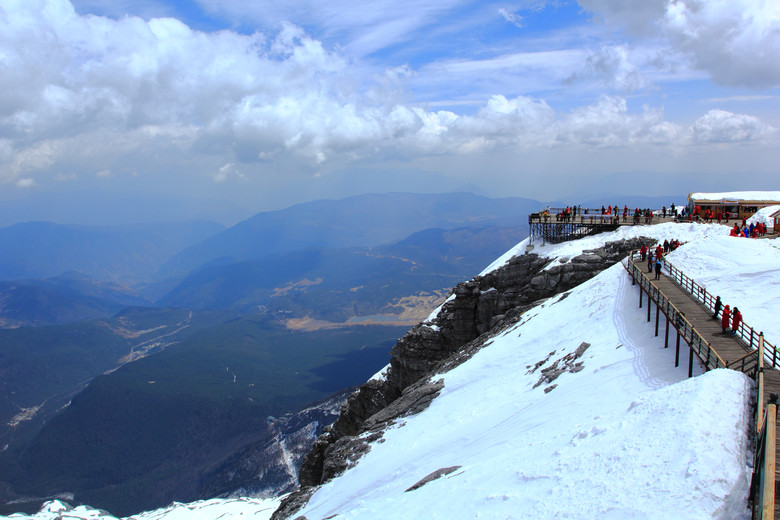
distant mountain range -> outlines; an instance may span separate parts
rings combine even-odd
[[[430,194],[391,193],[357,196],[339,200],[323,200],[297,205],[283,210],[261,213],[180,252],[162,266],[157,278],[182,277],[204,266],[234,263],[302,249],[327,248],[371,247],[401,240],[413,233],[429,228],[453,229],[467,227],[510,226],[525,225],[530,212],[540,207],[540,203],[529,199],[513,198],[493,199],[468,193]]]
[[[129,287],[110,282],[100,282],[76,271],[69,271],[62,275],[50,278],[7,281],[0,281],[0,328],[32,327],[68,323],[98,318],[112,315],[129,306],[149,306],[153,303],[141,297]]]
[[[131,226],[72,226],[43,222],[27,222],[0,229],[0,241],[3,245],[3,253],[0,257],[0,280],[10,280],[55,277],[69,271],[77,271],[99,280],[133,284],[143,283],[150,279],[164,262],[184,248],[199,242],[224,229],[222,225],[212,222],[199,221],[195,222],[150,224]]]
[[[317,319],[340,322],[359,316],[379,314],[397,314],[401,312],[397,304],[400,299],[421,293],[445,290],[464,278],[482,269],[492,260],[527,236],[526,227],[496,227],[466,228],[452,230],[430,229],[419,232],[397,243],[368,248],[324,249],[309,249],[274,255],[257,260],[206,267],[187,277],[177,287],[158,302],[162,306],[214,309],[252,310],[260,307],[280,318],[310,316]]]

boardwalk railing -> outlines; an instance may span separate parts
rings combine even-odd
[[[686,275],[679,269],[675,267],[672,263],[665,259],[664,266],[670,277],[674,279],[682,288],[688,292],[698,301],[704,305],[710,312],[714,313],[714,307],[716,298],[703,287]],[[737,331],[737,337],[741,338],[744,342],[752,351],[746,358],[757,355],[760,333],[753,328],[742,321]],[[764,351],[764,361],[773,368],[780,368],[780,354],[775,347],[764,339],[765,348]]]
[[[754,498],[754,510],[753,519],[758,520],[773,520],[775,507],[775,477],[777,413],[777,404],[769,403],[763,418],[763,424],[758,433],[755,472],[753,478],[753,489],[750,495]]]
[[[777,439],[777,397],[774,393],[765,409],[763,405],[764,383],[764,363],[771,363],[772,369],[777,367],[777,349],[764,340],[763,332],[756,334],[753,328],[743,324],[737,335],[753,350],[741,358],[725,364],[720,357],[667,298],[665,294],[652,284],[642,268],[638,267],[633,261],[637,252],[631,252],[624,265],[632,277],[672,322],[691,348],[705,365],[707,370],[715,368],[732,368],[752,376],[757,382],[754,423],[756,427],[756,441],[754,471],[751,486],[751,496],[754,520],[773,520],[775,513],[775,479]],[[703,304],[710,312],[714,312],[714,299],[706,290],[675,267],[670,262],[665,261],[667,271],[672,278],[697,301]],[[766,352],[767,345],[771,353]]]
[[[633,262],[634,252],[623,265],[664,314],[674,325],[678,332],[690,346],[693,351],[705,365],[707,370],[719,368],[727,368],[727,365],[708,342],[701,335],[669,299],[666,295],[650,282],[644,271]]]

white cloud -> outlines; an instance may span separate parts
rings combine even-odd
[[[248,179],[273,161],[279,178],[355,161],[406,160],[429,157],[538,150],[651,146],[678,149],[687,144],[772,143],[778,139],[775,130],[754,116],[710,111],[688,129],[668,120],[660,107],[632,111],[625,97],[605,96],[569,109],[553,108],[563,95],[552,101],[536,96],[517,94],[527,89],[551,92],[567,77],[630,92],[645,86],[642,68],[648,53],[627,45],[606,45],[590,53],[579,48],[491,55],[483,59],[444,60],[416,68],[394,63],[384,73],[355,64],[341,49],[330,49],[296,25],[282,24],[276,33],[243,35],[230,31],[200,33],[173,19],[109,18],[77,15],[67,0],[0,1],[0,65],[4,84],[0,97],[0,182],[12,183],[25,178],[67,180],[75,176],[122,177],[139,171],[139,181],[170,171],[227,186],[229,180]],[[441,93],[449,85],[469,84],[469,99],[453,97],[447,108],[441,106]],[[415,101],[412,93],[427,89],[438,94],[430,105]],[[376,16],[363,8],[342,26]],[[428,16],[437,11],[431,2],[423,7]],[[382,3],[380,11],[390,9],[391,3]]]
[[[646,87],[648,83],[638,67],[632,62],[629,49],[626,45],[603,45],[598,49],[590,52],[582,69],[576,72],[566,79],[565,83],[572,84],[592,80],[604,86],[626,92],[632,92]]]
[[[698,143],[722,143],[756,141],[766,141],[777,137],[777,129],[765,124],[755,117],[742,114],[736,114],[718,109],[710,111],[695,122],[692,126],[692,133],[694,141]]]
[[[30,178],[21,178],[16,181],[15,185],[18,187],[23,189],[30,188],[36,185],[36,183],[34,179]]]
[[[499,8],[498,13],[508,22],[514,25],[519,28],[522,28],[524,25],[523,20],[523,16],[516,13],[511,12],[504,8]]]
[[[112,173],[111,170],[105,169],[99,171],[95,173],[96,178],[103,179],[107,179],[112,177]]]
[[[245,179],[245,177],[238,169],[234,163],[230,162],[219,168],[217,172],[212,176],[215,183],[223,183],[227,181],[230,177],[234,177],[240,179]]]
[[[581,5],[608,23],[622,28],[631,34],[643,37],[664,37],[671,47],[670,52],[680,52],[687,56],[695,67],[707,71],[714,81],[723,85],[762,88],[780,86],[780,3],[771,1],[739,0],[578,0]]]
[[[559,139],[564,142],[600,147],[624,147],[638,145],[675,145],[683,132],[682,128],[663,120],[663,111],[646,108],[639,114],[630,114],[624,97],[604,96],[595,104],[580,108],[561,120]]]
[[[317,0],[273,0],[266,2],[247,2],[243,0],[196,0],[206,11],[233,21],[237,24],[255,24],[267,27],[275,27],[284,22],[291,20],[302,26],[317,27],[321,38],[328,40],[337,39],[350,56],[364,56],[402,41],[408,40],[413,33],[438,19],[445,13],[462,4],[462,0],[376,0],[369,2],[356,2],[349,0],[332,0],[325,2]]]

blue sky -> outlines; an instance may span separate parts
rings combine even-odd
[[[367,191],[449,191],[468,185],[494,196],[516,195],[543,200],[617,194],[631,190],[648,195],[685,195],[691,190],[776,189],[779,158],[780,3],[751,0],[611,0],[483,2],[450,0],[292,1],[197,0],[185,1],[119,0],[0,0],[0,203],[0,224],[29,219],[88,221],[213,218],[228,222],[257,211],[323,197],[337,198]],[[123,218],[106,214],[106,199],[126,209]],[[159,200],[169,201],[167,213],[160,208]]]

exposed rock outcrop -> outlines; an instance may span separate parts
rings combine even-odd
[[[525,311],[546,299],[568,291],[624,258],[632,250],[656,243],[655,239],[642,237],[634,239],[607,243],[601,248],[585,252],[570,259],[551,259],[528,253],[514,257],[503,266],[487,274],[459,284],[452,291],[452,295],[433,320],[415,325],[391,350],[392,358],[384,379],[368,381],[352,394],[342,408],[340,417],[316,440],[312,449],[305,458],[300,473],[301,490],[291,495],[273,516],[273,520],[289,518],[308,500],[313,488],[333,478],[356,463],[357,458],[368,451],[371,443],[380,439],[386,427],[406,415],[417,413],[426,407],[443,387],[443,381],[430,381],[433,375],[444,372],[465,361],[485,345],[488,339],[517,322]],[[576,358],[555,362],[564,370],[577,370]],[[542,377],[552,382],[554,373],[548,371]]]

